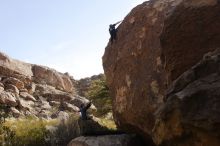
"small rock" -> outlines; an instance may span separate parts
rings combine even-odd
[[[51,101],[48,103],[52,106],[59,106],[60,104],[60,102],[56,101]]]
[[[10,111],[11,111],[13,116],[16,118],[18,118],[21,114],[16,108],[12,107],[11,106]]]
[[[41,110],[40,113],[38,113],[37,117],[42,118],[47,120],[51,119],[49,115],[49,112],[45,110]]]
[[[34,102],[29,100],[30,101],[25,100],[21,98],[18,98],[18,102],[17,100],[19,108],[30,111],[34,105]]]
[[[60,111],[57,116],[57,119],[62,123],[66,123],[67,122],[69,118],[69,114],[63,111]]]
[[[4,84],[10,84],[14,85],[19,89],[25,88],[24,87],[24,83],[18,79],[12,77],[8,77],[10,78],[7,78],[4,80],[3,81]]]
[[[18,103],[16,101],[15,97],[13,96],[14,95],[9,92],[3,91],[0,93],[0,103],[2,104],[6,104],[12,107],[14,107],[18,105]]]
[[[4,89],[4,85],[1,81],[0,83],[0,87],[3,87]]]
[[[20,92],[20,96],[24,98],[26,100],[30,100],[35,102],[36,101],[35,97],[34,97],[28,93],[26,92]]]
[[[0,85],[0,92],[4,91],[4,87],[1,87]]]
[[[69,111],[71,112],[75,112],[79,111],[79,108],[77,106],[71,105],[73,104],[67,103],[65,102],[64,104],[64,108]]]
[[[12,91],[12,93],[14,93],[17,98],[19,94],[19,92],[18,88],[14,85],[10,84],[6,84],[5,88],[6,92],[8,89],[8,91]]]
[[[21,89],[20,88],[20,92],[27,92],[29,91],[25,88]]]

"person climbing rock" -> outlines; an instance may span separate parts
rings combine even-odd
[[[87,105],[83,104],[80,105],[80,110],[79,110],[81,117],[82,120],[87,120],[91,118],[87,116],[87,111],[90,107],[91,106],[91,102],[90,101]]]
[[[114,24],[110,24],[109,27],[109,32],[111,37],[110,40],[112,44],[114,39],[115,41],[117,37],[117,29],[114,27],[122,21],[120,21]]]

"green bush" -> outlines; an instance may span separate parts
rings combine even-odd
[[[86,97],[87,97],[94,102],[93,103],[97,108],[97,112],[93,114],[98,117],[101,117],[105,115],[110,112],[112,112],[112,100],[109,93],[109,89],[106,83],[105,75],[100,78],[101,79],[93,80],[87,92],[86,93]]]
[[[46,136],[47,138],[49,133],[48,130],[47,131],[46,126],[51,125],[55,125],[56,123],[56,121],[48,121],[36,119],[28,118],[27,119],[23,119],[9,120],[4,123],[1,124],[0,132],[1,130],[0,136],[1,134],[1,139],[0,144],[4,146],[49,146],[49,141],[46,140]]]

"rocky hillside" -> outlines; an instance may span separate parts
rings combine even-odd
[[[108,84],[113,98],[113,109],[115,121],[119,127],[127,131],[136,132],[143,136],[148,143],[153,145],[170,146],[194,146],[209,145],[216,146],[220,145],[219,137],[220,133],[218,129],[220,125],[219,106],[218,80],[219,76],[218,70],[219,66],[219,55],[218,50],[209,57],[202,59],[205,54],[215,50],[220,47],[220,12],[220,4],[218,0],[151,0],[135,7],[126,17],[118,28],[117,40],[107,45],[103,59],[103,65]]]
[[[98,74],[100,75],[94,75],[90,77],[84,78],[77,81],[75,81],[75,86],[78,90],[76,91],[78,91],[78,95],[82,96],[86,96],[86,95],[90,88],[92,84],[92,82],[97,81],[95,80],[99,80],[105,77],[104,76],[103,74],[102,74]]]
[[[88,102],[88,100],[83,97],[78,96],[75,86],[76,81],[70,76],[66,73],[64,74],[60,73],[53,69],[47,67],[31,64],[26,63],[16,60],[10,58],[6,55],[0,52],[0,104],[5,106],[7,112],[11,113],[15,117],[25,116],[29,115],[43,118],[48,119],[57,117],[59,111],[78,112],[80,104]]]

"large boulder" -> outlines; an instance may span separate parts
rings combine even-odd
[[[31,68],[32,67],[31,64],[26,63],[13,59],[10,58],[6,55],[0,52],[0,75],[8,76],[12,76],[16,74],[24,75],[27,76],[31,77],[33,74]]]
[[[34,81],[38,83],[51,85],[57,88],[57,89],[72,93],[74,92],[74,89],[70,76],[67,75],[69,74],[64,74],[60,73],[53,69],[46,67],[35,65],[33,65],[32,69],[34,76]]]
[[[103,65],[107,80],[113,99],[113,109],[115,120],[119,128],[130,131],[134,131],[142,135],[147,139],[151,140],[152,131],[156,120],[155,113],[163,104],[163,99],[165,95],[167,87],[180,75],[199,61],[205,53],[211,51],[220,46],[220,4],[218,0],[152,0],[139,5],[133,9],[125,18],[118,28],[117,40],[107,45],[103,59]]]
[[[220,89],[220,50],[212,54],[207,54],[203,60],[179,77],[170,87],[168,91],[167,96],[165,99],[165,103],[157,113],[157,118],[154,130],[153,131],[153,136],[154,140],[157,145],[164,144],[171,146],[182,146],[184,143],[184,146],[219,146],[220,144],[220,113]]]
[[[143,146],[139,140],[137,139],[136,139],[135,135],[130,135],[122,134],[120,135],[110,135],[96,136],[92,136],[84,137],[82,136],[74,139],[67,145],[70,146]]]

